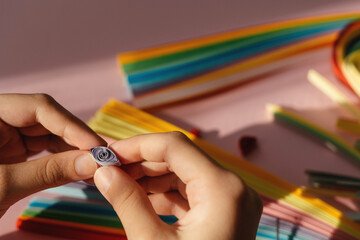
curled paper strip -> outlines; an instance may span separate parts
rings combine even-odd
[[[343,29],[335,43],[333,48],[332,59],[333,70],[337,76],[343,83],[349,87],[360,97],[360,74],[359,70],[360,54],[360,20],[351,23],[345,28]]]
[[[115,153],[110,149],[106,147],[100,146],[99,147],[95,147],[90,149],[91,152],[96,162],[101,166],[108,166],[112,165],[116,166],[120,166],[121,164]]]

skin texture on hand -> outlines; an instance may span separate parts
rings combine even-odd
[[[192,143],[186,136],[178,132],[167,133],[151,134],[138,136],[113,143],[110,147],[118,155],[123,165],[119,167],[110,166],[99,168],[96,172],[94,178],[95,183],[102,193],[113,206],[124,226],[128,239],[224,239],[255,239],[257,228],[262,210],[261,198],[235,174],[220,167],[208,156],[196,147]],[[161,221],[156,214],[169,215],[175,215],[179,220],[175,225],[170,226]]]
[[[97,146],[106,146],[106,142],[82,122],[65,109],[51,97],[45,94],[0,94],[0,218],[12,204],[24,197],[36,192],[47,188],[61,185],[70,182],[92,178],[97,166],[94,162],[88,149]],[[27,158],[44,150],[48,150],[54,154],[38,159],[30,161],[26,161]]]

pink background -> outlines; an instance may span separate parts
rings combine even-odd
[[[129,51],[231,30],[257,24],[306,16],[352,10],[360,10],[360,0],[323,0],[301,1],[275,0],[239,1],[208,0],[204,1],[170,1],[166,0],[140,1],[121,0],[93,1],[43,1],[37,0],[25,1],[2,0],[0,4],[0,93],[20,92],[25,93],[45,92],[51,95],[76,115],[86,122],[110,97],[129,102],[130,96],[120,75],[115,57],[118,52]],[[359,176],[360,170],[352,161],[339,156],[307,137],[279,124],[273,122],[265,110],[265,103],[275,103],[296,109],[304,116],[334,131],[335,120],[340,116],[349,116],[306,81],[307,69],[314,68],[327,77],[342,89],[347,90],[337,82],[332,72],[329,58],[331,49],[323,49],[297,59],[296,63],[274,74],[218,94],[173,106],[152,113],[188,130],[195,127],[200,129],[204,138],[238,156],[237,140],[241,135],[250,134],[258,137],[260,148],[246,159],[295,184],[306,185],[308,180],[304,173],[305,169],[320,170]],[[17,231],[15,227],[15,221],[29,201],[30,197],[15,204],[0,221],[0,240],[11,239],[50,239],[49,237]],[[356,137],[338,133],[353,145]]]

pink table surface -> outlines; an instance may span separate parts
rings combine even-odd
[[[23,93],[45,92],[51,95],[77,116],[86,121],[111,97],[128,102],[132,99],[120,75],[115,57],[117,53],[183,40],[267,22],[305,16],[351,10],[360,10],[360,2],[356,0],[270,1],[266,0],[248,1],[171,1],[161,0],[140,2],[136,1],[16,1],[6,0],[0,2],[0,93],[18,92]],[[241,135],[250,134],[258,137],[260,148],[246,159],[295,184],[306,185],[307,179],[303,170],[310,169],[360,176],[360,169],[350,160],[346,160],[306,137],[272,121],[265,109],[265,103],[275,103],[296,109],[303,115],[333,131],[336,117],[348,115],[306,81],[307,69],[314,68],[327,77],[342,89],[347,90],[337,82],[332,72],[329,59],[331,49],[324,49],[299,58],[296,63],[279,72],[225,92],[155,111],[154,114],[188,130],[195,127],[200,129],[204,138],[238,156],[237,140]],[[29,197],[14,205],[0,220],[0,240],[11,239],[58,239],[17,231],[15,227],[15,221],[29,201]],[[356,138],[348,135],[340,134],[352,144]],[[37,197],[45,194],[38,193]]]

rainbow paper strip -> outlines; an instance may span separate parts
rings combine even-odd
[[[107,239],[125,239],[124,230],[113,208],[108,204],[94,204],[60,200],[38,198],[34,198],[18,220],[17,224],[20,229],[35,231],[41,233],[48,231],[41,228],[53,229],[52,235],[66,237],[73,239]],[[293,239],[304,240],[313,239],[326,240],[330,238],[306,228],[288,221],[282,220],[263,214],[261,218],[257,233],[257,239],[274,239],[278,232],[280,239]],[[159,216],[162,220],[170,225],[177,221],[176,217],[170,216]]]
[[[297,212],[285,205],[281,205],[275,201],[265,197],[263,197],[264,207],[264,212],[269,216],[276,218],[284,219],[284,215],[285,213],[287,223],[295,225],[299,228],[307,229],[308,232],[312,232],[312,234],[316,234],[324,236],[326,239],[330,238],[341,237],[344,235],[337,233],[333,233],[333,229],[327,225],[313,219],[308,215],[304,213]],[[68,192],[69,188],[83,188],[72,184],[68,184],[71,185],[67,187],[67,189],[61,188],[55,188],[56,190],[51,192],[61,195],[70,196]],[[59,217],[54,213],[46,217],[47,219],[54,218],[59,222]],[[98,194],[100,198],[102,196],[100,192],[94,189],[92,195]],[[79,194],[74,196],[75,199],[79,199]],[[34,220],[32,217],[31,221],[34,222]],[[90,213],[93,211],[88,211],[86,212]],[[38,223],[39,226],[43,223]],[[30,220],[23,220],[25,222]],[[32,204],[28,207],[31,208]],[[80,199],[84,199],[81,197],[80,195]],[[65,210],[62,208],[63,212]],[[300,216],[301,220],[299,221]],[[70,211],[72,213],[71,208]]]
[[[274,200],[277,207],[282,206],[282,209],[287,206],[294,211],[295,210],[304,215],[304,219],[309,219],[313,222],[307,226],[318,224],[324,227],[313,230],[322,231],[330,236],[332,233],[337,232],[344,234],[344,239],[360,238],[360,226],[351,221],[342,215],[342,213],[321,201],[308,194],[304,193],[302,189],[287,182],[244,160],[228,153],[209,143],[171,124],[139,110],[122,103],[112,100],[101,109],[89,123],[89,126],[97,132],[109,137],[116,139],[121,139],[144,133],[175,131],[180,131],[185,134],[197,145],[211,156],[223,166],[231,170],[241,176],[247,184],[253,188],[263,196]],[[307,224],[300,221],[300,224]]]
[[[264,196],[262,196],[264,204],[264,213],[275,218],[284,219],[289,223],[296,224],[297,227],[307,229],[311,232],[317,233],[326,237],[335,239],[338,238],[343,238],[344,233],[338,232],[334,233],[334,229],[323,223],[313,219],[312,217],[305,213],[299,212],[288,206],[280,203],[276,201],[270,199]],[[56,190],[51,192],[61,195],[70,196],[69,193],[74,191],[68,191],[69,188],[83,189],[82,184],[75,185],[69,183],[67,188],[55,188]],[[98,199],[103,195],[94,187],[92,195],[99,195]],[[84,199],[82,196],[76,195],[72,195],[76,199]],[[309,191],[306,188],[304,192]],[[52,218],[58,218],[56,215]],[[298,219],[301,218],[301,220]],[[41,223],[38,224],[41,225]]]
[[[327,225],[313,219],[308,215],[303,213],[297,212],[285,205],[282,205],[279,203],[263,196],[264,208],[264,213],[270,216],[277,218],[284,219],[284,215],[286,220],[289,223],[296,224],[297,227],[306,229],[311,232],[319,234],[328,238],[342,238],[342,235],[337,232],[336,234],[332,233],[333,229],[328,227]],[[60,195],[70,196],[73,191],[69,191],[69,188],[74,188],[78,190],[84,189],[84,183],[79,183],[73,184],[67,184],[67,188],[63,188],[59,187],[52,189],[51,193],[56,193]],[[97,194],[99,196],[96,198],[101,198],[102,196],[100,192],[95,188],[91,189],[93,191],[91,195],[93,196]],[[82,195],[75,194],[71,197],[78,199],[84,199]],[[356,196],[342,193],[341,195],[343,195],[347,197],[356,198]],[[309,192],[309,189],[304,189],[304,192]],[[327,191],[326,195],[333,195],[333,193],[329,194]],[[318,196],[319,194],[318,190],[315,192]],[[324,195],[323,191],[321,195]],[[94,197],[89,199],[95,199]],[[299,222],[299,217],[301,219]]]
[[[257,26],[183,42],[127,53],[120,54],[118,59],[127,82],[134,96],[134,102],[137,107],[147,108],[191,98],[220,90],[275,70],[294,61],[295,56],[326,46],[334,42],[337,36],[337,32],[350,22],[360,18],[360,14],[354,12],[293,20]]]

